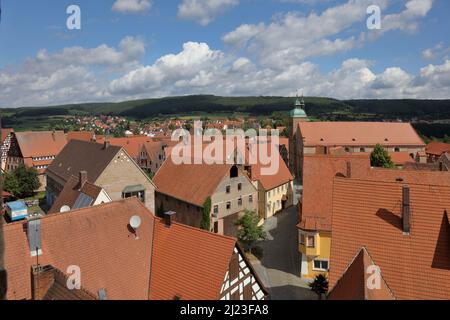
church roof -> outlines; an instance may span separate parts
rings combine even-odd
[[[292,116],[290,117],[301,118],[305,118],[307,117],[306,112],[302,109],[297,107],[296,109],[295,107],[295,109],[291,111],[290,115]]]

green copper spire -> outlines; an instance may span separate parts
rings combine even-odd
[[[291,111],[290,116],[294,118],[307,118],[307,116],[305,110],[305,103],[303,97],[303,93],[300,101],[299,97],[297,93],[296,101],[295,102],[295,106],[294,110]]]

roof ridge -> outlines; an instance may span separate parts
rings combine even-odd
[[[216,233],[209,232],[209,231],[198,228],[191,226],[178,222],[175,221],[171,224],[174,225],[187,229],[193,230],[197,232],[207,234],[213,236],[215,236],[229,240],[231,240],[237,243],[237,239],[233,237],[220,234]],[[164,219],[160,217],[156,217],[155,215],[155,220],[157,220],[157,222],[164,222]]]
[[[420,186],[424,186],[442,188],[446,188],[450,189],[450,181],[448,185],[444,184],[421,183],[415,182],[406,182],[402,181],[402,182],[393,181],[379,180],[367,178],[351,178],[335,176],[335,180],[340,181],[338,182],[347,181],[359,182],[374,183],[382,184],[397,185],[407,185]]]
[[[71,216],[75,214],[87,213],[83,211],[87,211],[91,210],[95,208],[96,209],[109,206],[116,206],[122,203],[127,203],[131,202],[136,201],[139,203],[142,203],[137,198],[133,197],[130,198],[126,198],[106,203],[104,203],[94,206],[83,208],[71,210],[68,214],[64,214],[56,213],[46,215],[39,219],[40,221],[44,220],[57,217],[64,216]],[[149,209],[148,209],[144,206],[145,209],[149,211]]]

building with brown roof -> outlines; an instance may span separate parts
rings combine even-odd
[[[299,223],[297,227],[299,231],[299,251],[301,255],[301,277],[307,279],[313,279],[319,274],[323,274],[327,275],[329,268],[330,261],[331,239],[332,198],[333,182],[336,175],[350,177],[350,176],[366,174],[366,171],[370,170],[370,161],[368,155],[306,155],[304,158],[304,165],[303,190],[299,205]]]
[[[69,214],[49,215],[38,220],[24,221],[2,226],[5,242],[5,268],[7,272],[7,300],[38,299],[61,299],[158,300],[233,300],[259,300],[267,298],[267,292],[237,243],[235,239],[210,233],[174,222],[173,215],[167,214],[164,219],[156,218],[137,198],[132,198],[74,211]],[[80,284],[80,290],[67,292],[63,279],[69,277]]]
[[[376,145],[380,144],[390,153],[395,153],[400,152],[410,154],[413,158],[418,153],[424,151],[425,144],[413,128],[410,123],[378,122],[299,122],[291,142],[293,149],[290,153],[296,158],[290,158],[295,176],[301,178],[303,174],[303,159],[305,154],[328,154],[332,148],[342,147],[348,153],[371,153]]]
[[[153,141],[150,137],[146,136],[129,136],[131,137],[119,138],[108,138],[109,143],[114,146],[122,147],[133,159],[136,163],[140,164],[141,152],[142,146],[147,142]],[[105,139],[103,138],[97,138],[96,142],[104,143]]]
[[[57,300],[61,301],[80,300],[96,300],[100,298],[81,287],[68,288],[67,284],[70,280],[69,276],[61,271],[56,269],[50,265],[45,266],[39,265],[31,267],[32,280],[32,300],[47,300],[52,301]]]
[[[256,160],[256,164],[249,164],[248,159],[250,152],[248,147],[245,154],[247,160],[244,169],[258,190],[258,210],[261,220],[266,220],[285,209],[292,206],[294,203],[294,193],[293,178],[286,164],[279,153],[278,148],[275,151],[275,157],[277,157],[278,166],[276,170],[273,174],[264,174],[264,170],[275,164],[273,162],[266,166],[259,155],[259,148],[265,148],[267,151],[267,156],[270,157],[272,153],[272,149],[268,143],[263,141],[259,141],[258,146],[258,154],[255,158]]]
[[[448,212],[450,205],[450,174],[445,172],[430,172],[420,171],[408,172],[398,171],[396,177],[387,175],[385,170],[362,179],[338,177],[334,180],[333,198],[332,233],[330,277],[330,299],[441,299],[450,300],[450,228]],[[368,277],[371,281],[362,281]]]
[[[66,137],[63,131],[51,131],[33,132],[18,132],[12,133],[11,142],[11,146],[9,150],[6,165],[6,171],[12,171],[21,165],[34,168],[39,172],[39,180],[41,184],[39,191],[45,190],[46,185],[46,181],[44,172],[67,143]]]
[[[427,158],[427,162],[429,163],[433,163],[438,161],[441,156],[445,153],[446,153],[450,152],[450,144],[436,141],[432,141],[426,146],[425,151]]]
[[[148,172],[151,172],[152,174],[156,174],[158,170],[159,170],[166,159],[166,150],[170,146],[166,142],[155,140],[151,140],[153,141],[148,141],[143,144],[141,148],[140,155],[139,163],[142,169],[144,169]]]
[[[63,189],[56,199],[49,211],[48,214],[59,213],[65,213],[69,211],[79,209],[111,202],[111,199],[104,189],[88,181],[87,175],[87,171],[81,171],[78,176],[71,176],[64,186]]]
[[[229,164],[175,164],[171,156],[164,163],[153,180],[157,187],[156,207],[177,212],[177,221],[196,227],[201,227],[204,206],[207,199],[211,198],[211,230],[219,234],[234,235],[236,231],[235,221],[244,210],[258,211],[258,196],[257,189],[252,183],[245,172],[237,166]]]
[[[127,152],[121,147],[111,145],[107,142],[102,144],[77,140],[71,140],[60,153],[46,172],[47,178],[47,186],[46,190],[47,204],[51,207],[64,188],[66,184],[72,176],[78,176],[81,171],[87,172],[87,181],[95,185],[104,189],[112,201],[130,197],[137,197],[152,211],[154,211],[155,186],[149,177],[143,171]]]
[[[79,140],[88,142],[95,141],[98,139],[104,139],[104,136],[95,134],[95,132],[91,131],[71,131],[66,134],[67,141],[75,140]]]

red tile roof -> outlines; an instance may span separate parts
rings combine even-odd
[[[153,216],[136,198],[120,201],[76,211],[63,215],[58,214],[47,216],[41,219],[42,256],[38,257],[41,265],[51,265],[64,272],[70,266],[75,265],[81,267],[82,277],[82,284],[85,289],[97,294],[100,288],[105,288],[109,299],[115,300],[120,299],[147,300],[149,293],[149,280],[151,257],[150,253],[153,239]],[[4,226],[5,252],[5,264],[8,274],[8,288],[7,299],[31,299],[31,291],[30,268],[37,262],[36,258],[31,258],[27,237],[23,223],[16,223]],[[138,241],[128,230],[127,226],[132,215],[139,215],[142,220],[141,230]]]
[[[450,230],[448,212],[450,208],[450,182],[443,186],[429,177],[435,173],[416,172],[417,178],[407,177],[404,182],[385,181],[383,177],[378,182],[376,178],[369,180],[360,180],[341,178],[336,178],[334,183],[332,229],[333,239],[331,249],[330,280],[330,288],[334,287],[362,247],[366,248],[375,264],[380,267],[383,277],[396,299],[450,299],[450,248],[449,244]],[[411,231],[409,235],[403,235],[401,218],[402,187],[406,184],[410,187],[411,209]]]
[[[21,151],[24,158],[40,157],[51,156],[56,156],[63,149],[67,142],[66,137],[63,131],[58,131],[54,132],[50,131],[45,131],[41,132],[36,131],[32,132],[16,132],[15,135],[19,145]]]
[[[161,299],[174,299],[176,295],[182,299],[218,299],[224,278],[236,243],[235,239],[210,233],[174,222],[169,229],[162,220],[153,216],[136,197],[63,214],[50,215],[41,219],[42,254],[39,258],[40,265],[48,265],[65,272],[69,266],[75,265],[80,267],[82,285],[84,289],[95,294],[101,289],[105,289],[108,299],[113,300],[129,299],[134,300]],[[5,245],[5,266],[8,273],[8,299],[30,299],[32,294],[31,281],[31,266],[37,263],[36,258],[31,258],[26,231],[26,223],[20,222],[3,226]],[[136,214],[143,220],[135,238],[128,226],[130,218]]]
[[[137,159],[139,158],[141,149],[145,142],[151,141],[153,140],[149,137],[145,136],[132,136],[134,137],[122,138],[110,138],[108,139],[111,145],[114,146],[118,146],[124,148],[127,152],[133,159]],[[97,143],[98,142],[102,143],[104,141],[101,139],[97,139]]]
[[[177,296],[184,300],[218,300],[220,292],[236,243],[236,239],[218,235],[195,228],[175,223],[169,229],[161,219],[156,219],[155,223],[153,255],[154,257],[152,266],[150,300],[172,300]]]
[[[157,191],[183,201],[202,207],[206,199],[214,193],[219,184],[230,171],[232,166],[225,164],[214,164],[210,165],[206,164],[175,164],[170,156],[163,164],[153,179],[153,181],[157,187]]]
[[[328,295],[328,300],[391,300],[395,299],[392,292],[386,283],[381,272],[379,273],[380,279],[378,288],[374,282],[374,287],[369,287],[367,284],[370,276],[372,276],[379,271],[369,269],[375,265],[375,264],[366,248],[362,247],[342,276],[337,282]]]
[[[333,181],[334,177],[338,174],[345,176],[347,175],[347,163],[351,163],[352,176],[353,175],[370,170],[370,161],[368,155],[304,155],[303,193],[301,203],[301,220],[298,227],[304,230],[331,231],[332,197]]]
[[[1,133],[2,144],[8,136],[10,134],[14,132],[14,129],[10,128],[3,128],[2,127],[0,135]]]
[[[373,146],[377,144],[381,144],[385,146],[416,146],[425,147],[425,144],[409,123],[372,122],[300,122],[299,128],[304,139],[304,146],[350,146],[354,145]]]
[[[444,153],[446,152],[450,152],[450,144],[440,142],[436,141],[431,141],[426,147],[426,153],[431,155],[440,156]]]
[[[260,182],[264,190],[268,191],[290,182],[294,179],[278,151],[277,150],[278,160],[278,170],[273,174],[263,174],[263,169],[270,169],[271,165],[263,165],[260,160],[257,165],[252,165],[252,180],[256,180]]]
[[[415,163],[415,160],[411,157],[410,153],[406,152],[393,152],[389,154],[391,158],[391,159],[395,165],[403,165],[407,163]]]
[[[155,161],[158,159],[159,155],[161,155],[165,156],[164,149],[166,145],[164,142],[151,140],[152,141],[148,141],[143,144],[143,147],[147,153],[150,159],[150,160]]]
[[[94,137],[94,135],[96,139],[103,139],[104,137],[100,135],[95,135],[95,133],[94,132],[86,131],[71,131],[66,134],[68,142],[69,141],[72,140],[78,140],[90,142]]]

